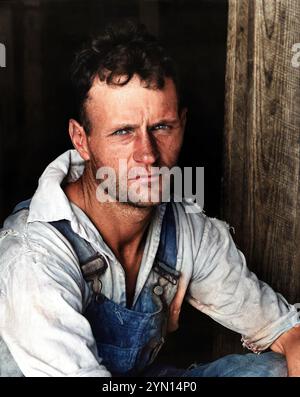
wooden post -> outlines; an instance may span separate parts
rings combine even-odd
[[[248,266],[261,278],[282,294],[292,303],[300,302],[300,102],[300,68],[293,62],[295,43],[300,43],[300,2],[296,0],[229,0],[229,15],[226,82],[225,141],[223,200],[223,216],[235,229],[234,239],[248,261]],[[215,357],[235,351],[240,351],[239,338],[230,333],[225,332],[219,337],[215,347]]]

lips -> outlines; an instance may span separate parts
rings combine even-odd
[[[135,177],[134,178],[130,178],[129,181],[135,181],[139,180],[141,182],[153,182],[158,180],[159,178],[159,174],[154,175],[150,174],[148,175],[138,175]]]

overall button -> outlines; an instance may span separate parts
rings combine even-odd
[[[158,285],[156,285],[153,289],[154,294],[159,296],[163,294],[164,290],[162,286]]]

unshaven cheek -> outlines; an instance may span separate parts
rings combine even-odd
[[[176,165],[179,155],[181,147],[181,145],[179,145],[176,143],[171,143],[171,144],[167,149],[162,152],[162,157],[161,155],[162,162],[171,168],[172,167],[175,165]]]

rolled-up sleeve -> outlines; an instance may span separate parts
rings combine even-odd
[[[59,263],[55,257],[19,248],[18,254],[14,256],[1,272],[1,336],[20,369],[25,376],[94,376],[101,377],[111,375],[101,363],[101,358],[98,357],[96,345],[89,323],[83,315],[83,300],[80,276],[80,270],[72,263]]]
[[[296,308],[287,302],[281,294],[277,293],[268,285],[257,278],[247,267],[244,255],[238,250],[231,236],[229,228],[226,223],[216,219],[206,218],[202,241],[194,262],[193,275],[188,290],[187,299],[189,303],[226,327],[241,334],[243,345],[254,352],[259,352],[268,348],[280,335],[300,322]]]

